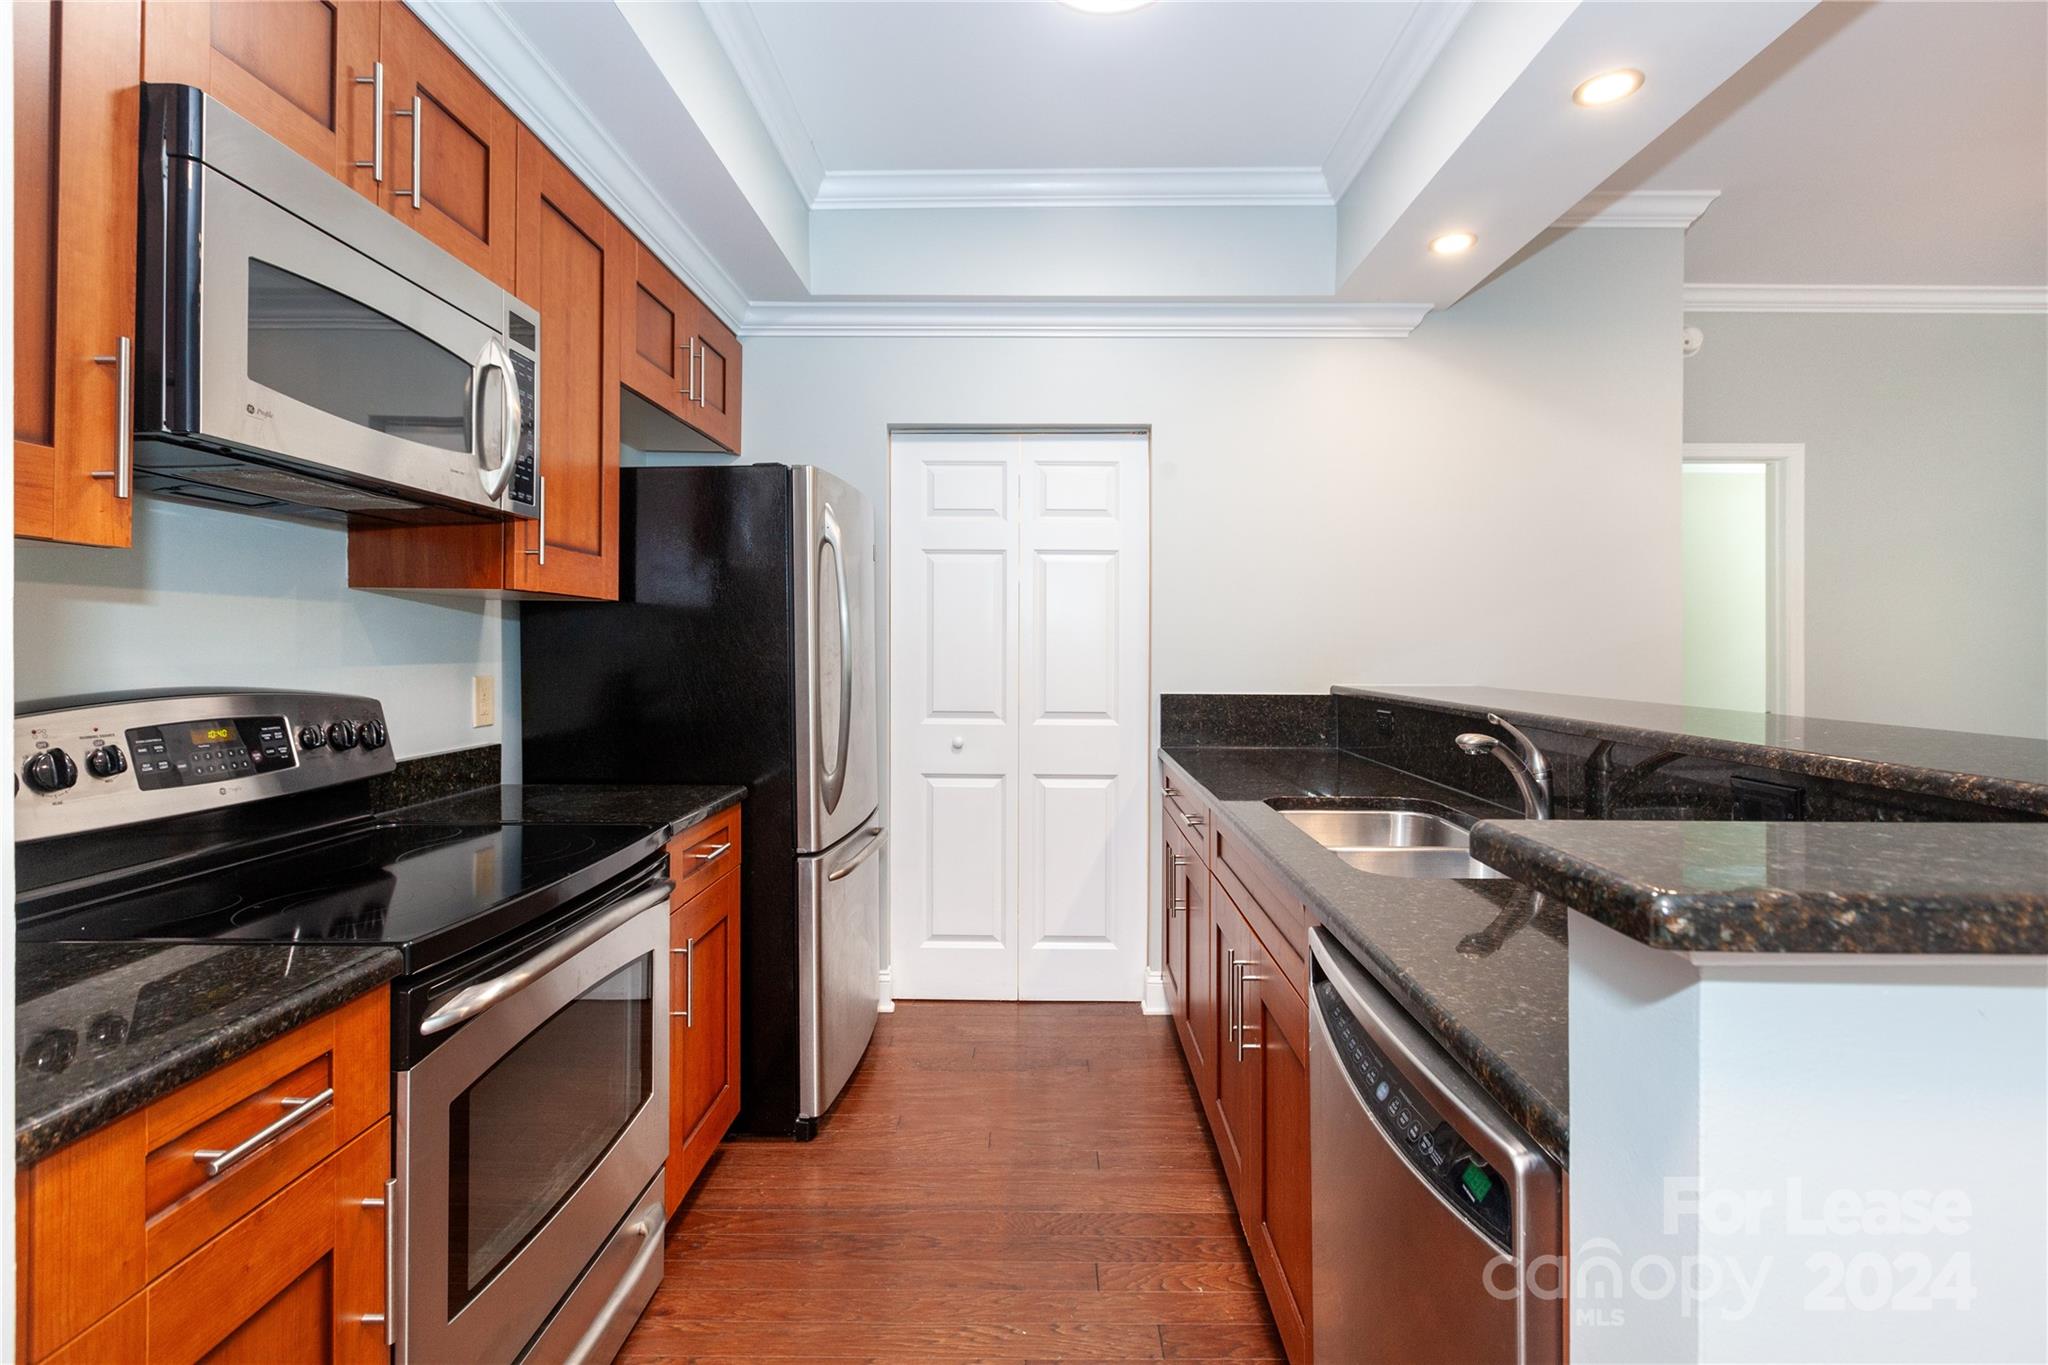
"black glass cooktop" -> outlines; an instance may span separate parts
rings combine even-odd
[[[622,874],[660,849],[652,831],[619,825],[431,825],[367,822],[333,828],[292,849],[105,895],[70,899],[62,909],[25,908],[17,933],[23,941],[217,941],[385,944],[406,950],[408,971],[438,963],[542,915]]]

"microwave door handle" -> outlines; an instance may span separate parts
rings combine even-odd
[[[512,473],[519,433],[521,406],[509,361],[509,355],[497,338],[492,338],[486,345],[478,364],[476,381],[478,438],[482,440],[484,410],[488,397],[488,376],[495,372],[500,379],[502,425],[497,464],[481,473],[483,489],[488,500],[495,502],[501,498]]]

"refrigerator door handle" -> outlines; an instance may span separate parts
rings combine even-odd
[[[822,509],[820,538],[818,548],[821,575],[824,550],[829,547],[832,552],[836,587],[839,637],[839,724],[831,762],[823,767],[823,799],[827,813],[836,809],[845,785],[852,731],[853,675],[851,609],[847,578],[848,571],[840,529],[831,505],[827,503]]]

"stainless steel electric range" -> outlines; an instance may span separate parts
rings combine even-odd
[[[209,942],[386,945],[403,955],[393,999],[394,1271],[387,1329],[400,1361],[610,1360],[661,1279],[667,1107],[667,916],[671,883],[658,831],[630,826],[394,823],[371,812],[366,781],[394,770],[384,709],[370,698],[296,692],[109,694],[36,704],[16,716],[18,935],[23,941]]]

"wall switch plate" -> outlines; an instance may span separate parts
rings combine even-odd
[[[475,675],[472,681],[472,725],[478,729],[496,724],[495,690],[495,677],[491,675]]]
[[[1392,710],[1387,708],[1376,708],[1374,714],[1374,727],[1376,736],[1381,739],[1392,739],[1394,731],[1394,714]]]

